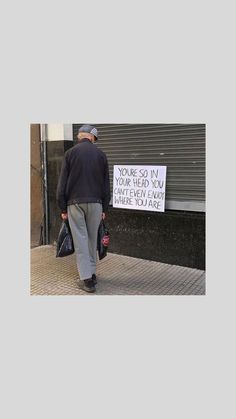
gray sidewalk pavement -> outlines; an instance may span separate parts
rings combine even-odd
[[[91,297],[95,295],[205,295],[205,271],[135,258],[109,253],[104,259],[98,262],[97,271],[98,282],[95,294],[89,294]],[[31,295],[89,295],[78,288],[77,280],[79,279],[74,254],[63,258],[55,258],[56,248],[52,245],[38,247],[31,249],[31,280],[30,289]]]

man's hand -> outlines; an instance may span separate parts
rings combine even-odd
[[[102,213],[102,220],[104,220],[106,216],[106,215],[103,211]]]
[[[68,218],[68,214],[66,213],[61,213],[61,217],[63,220],[67,220]]]

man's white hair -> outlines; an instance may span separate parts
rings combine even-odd
[[[80,139],[85,138],[87,138],[94,141],[95,139],[94,135],[90,133],[85,132],[81,132],[78,134],[78,138]]]

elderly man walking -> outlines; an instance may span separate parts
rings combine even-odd
[[[95,286],[97,282],[96,275],[97,251],[97,237],[98,229],[101,219],[104,219],[107,212],[110,199],[110,188],[108,164],[106,154],[99,149],[94,144],[98,139],[98,132],[95,127],[86,124],[79,129],[78,136],[78,143],[65,153],[57,188],[57,199],[58,205],[61,210],[61,215],[62,219],[68,219],[72,234],[75,248],[77,266],[80,278],[79,283],[79,287],[87,292],[95,292]]]

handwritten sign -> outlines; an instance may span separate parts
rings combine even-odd
[[[166,178],[166,166],[139,166],[125,165],[127,166],[114,165],[113,178],[113,207],[131,209],[135,209],[151,211],[164,212],[165,210],[165,200]]]

